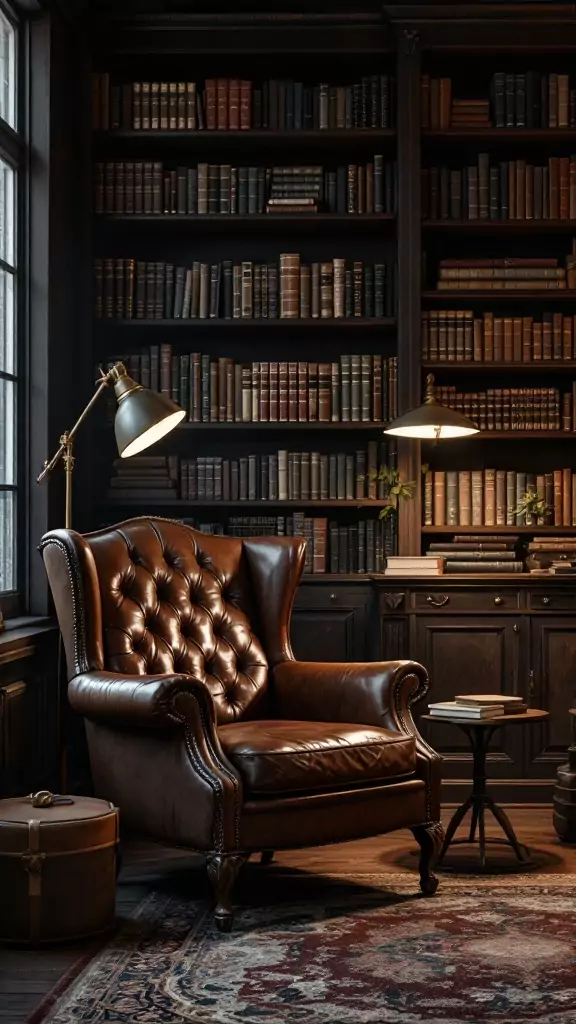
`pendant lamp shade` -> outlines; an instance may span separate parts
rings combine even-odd
[[[141,386],[128,376],[122,363],[118,363],[114,368],[113,388],[118,404],[114,425],[117,446],[120,457],[127,458],[141,452],[170,432],[185,416],[185,411],[178,406],[164,395]]]
[[[454,410],[448,408],[437,403],[434,393],[434,376],[428,375],[426,382],[426,395],[424,403],[396,419],[386,428],[385,433],[392,435],[418,439],[428,439],[437,440],[455,438],[468,436],[479,432],[477,427],[471,420]]]

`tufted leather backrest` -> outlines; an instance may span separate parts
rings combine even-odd
[[[214,699],[219,724],[252,715],[267,689],[268,663],[261,645],[252,632],[249,614],[251,602],[249,572],[241,539],[209,536],[181,524],[165,520],[140,518],[85,536],[94,558],[101,598],[104,669],[121,674],[137,675],[175,672],[189,674],[205,683]]]

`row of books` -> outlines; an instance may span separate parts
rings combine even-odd
[[[134,500],[159,498],[225,501],[306,501],[387,499],[384,477],[377,475],[380,468],[397,463],[395,449],[387,444],[370,441],[366,449],[353,452],[324,453],[313,451],[293,452],[281,449],[271,454],[250,454],[233,459],[217,456],[190,458],[171,456],[136,456],[128,460],[115,459],[109,490],[109,497]]]
[[[170,343],[150,346],[149,351],[123,357],[131,377],[143,385],[168,396],[187,411],[189,420],[195,422],[385,422],[397,416],[397,357],[384,358],[379,354],[341,355],[338,361],[258,361],[243,363],[230,358],[198,353],[174,354]]]
[[[194,261],[190,268],[161,262],[145,262],[127,258],[99,258],[94,261],[94,310],[96,319],[168,319],[191,318],[208,319],[267,318],[313,319],[358,317],[367,318],[382,318],[393,315],[395,307],[396,275],[394,265],[337,259],[303,265],[298,253],[280,254],[279,263],[260,264],[249,261],[238,263],[228,260],[211,264]]]
[[[423,360],[446,362],[526,362],[541,361],[546,362],[576,359],[576,316],[544,311],[540,319],[530,316],[514,317],[498,315],[491,311],[485,311],[481,317],[475,317],[473,310],[431,310],[422,312],[421,349]]]
[[[576,218],[576,157],[550,157],[546,166],[537,166],[522,159],[502,161],[491,165],[489,153],[480,153],[476,164],[455,169],[444,166],[429,167],[422,171],[422,218],[456,220],[567,220]]]
[[[421,80],[421,96],[422,126],[426,129],[446,131],[457,127],[512,129],[550,129],[576,127],[576,89],[572,88],[569,74],[550,72],[527,71],[519,73],[497,72],[491,78],[490,99],[453,99],[452,80],[448,77],[434,78],[424,73]]]
[[[557,388],[506,388],[488,389],[484,392],[461,393],[453,386],[441,386],[434,389],[438,403],[462,413],[471,419],[481,431],[516,431],[545,430],[573,432],[576,428],[575,415],[576,383],[573,383],[571,393],[561,394]]]
[[[309,573],[353,574],[380,573],[385,569],[386,557],[394,553],[397,545],[396,519],[393,515],[383,519],[369,519],[346,525],[328,521],[325,517],[310,517],[296,511],[292,516],[241,516],[227,517],[226,522],[200,522],[194,519],[186,519],[182,521],[206,533],[243,537],[278,536],[300,536],[306,538],[306,558],[304,572]]]
[[[111,82],[109,74],[105,72],[92,75],[92,126],[94,130],[178,131],[267,129],[293,131],[377,128],[386,129],[393,127],[395,102],[393,77],[387,74],[365,76],[358,82],[340,85],[328,83],[305,84],[301,81],[272,79],[260,82],[236,78],[208,78],[203,82]]]
[[[558,258],[530,257],[526,258],[516,257],[448,259],[440,260],[438,279],[436,286],[437,290],[562,290],[576,287],[576,272],[573,257],[569,256],[566,262],[566,268],[559,266]]]
[[[318,165],[299,165],[268,167],[200,163],[194,167],[168,168],[158,161],[136,161],[96,162],[94,169],[94,209],[97,214],[135,215],[142,214],[173,215],[252,215],[288,212],[327,212],[343,214],[393,214],[396,208],[396,164],[385,162],[381,154],[376,154],[366,165],[354,164],[328,169]]]
[[[576,474],[570,469],[560,469],[544,474],[537,474],[505,470],[485,469],[452,471],[427,470],[425,474],[424,526],[501,526],[538,525],[538,522],[558,526],[576,526]],[[524,504],[527,493],[536,495],[545,503],[546,511],[542,517],[525,510]]]

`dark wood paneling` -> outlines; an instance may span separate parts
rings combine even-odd
[[[569,708],[576,705],[576,631],[574,618],[569,616],[548,618],[533,616],[531,622],[531,684],[534,706],[545,708],[551,713],[549,721],[534,729],[527,752],[526,770],[533,775],[549,775],[555,772],[559,764],[566,760],[566,749],[571,740]]]
[[[344,586],[332,587],[308,585],[304,584],[299,588],[292,617],[291,636],[294,653],[299,660],[339,662],[344,661],[361,661],[370,659],[368,633],[369,606],[373,601],[373,595],[370,588],[357,588]]]

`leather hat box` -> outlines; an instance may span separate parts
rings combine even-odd
[[[116,854],[118,841],[118,810],[106,801],[83,797],[68,798],[71,802],[36,808],[28,797],[0,800],[0,941],[36,944],[74,939],[103,932],[113,925],[115,912]]]

